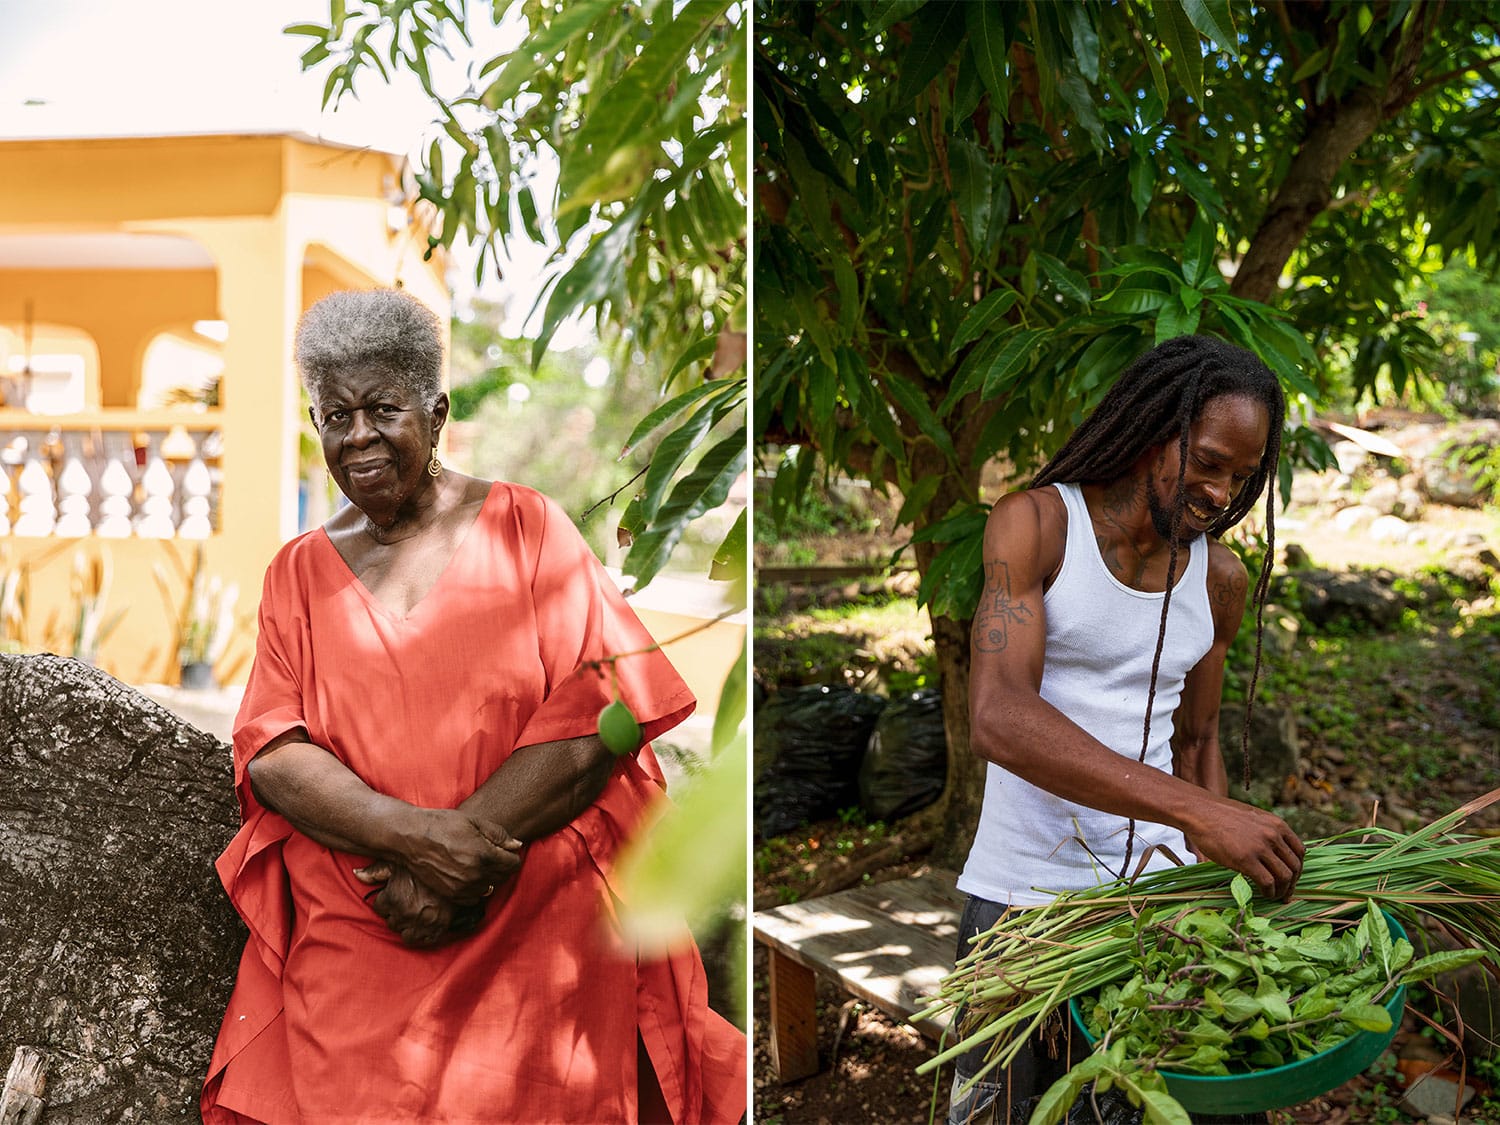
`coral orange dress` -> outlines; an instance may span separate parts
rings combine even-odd
[[[251,932],[201,1096],[205,1123],[630,1122],[637,1120],[637,1034],[645,1045],[674,1122],[735,1122],[746,1107],[744,1035],[707,1007],[703,966],[690,940],[664,959],[638,958],[614,926],[613,859],[662,793],[662,775],[649,746],[620,760],[599,799],[567,827],[527,845],[518,875],[489,899],[478,931],[434,950],[407,949],[363,899],[369,889],[351,874],[367,859],[322,847],[256,802],[245,765],[271,738],[300,725],[374,789],[425,807],[455,807],[519,747],[592,734],[612,685],[585,662],[650,646],[651,640],[560,508],[531,489],[498,482],[435,587],[404,617],[396,617],[363,587],[321,529],[283,547],[265,576],[255,662],[234,731],[234,777],[244,825],[218,861],[220,879]],[[619,690],[651,739],[691,712],[693,696],[659,651],[618,660]]]

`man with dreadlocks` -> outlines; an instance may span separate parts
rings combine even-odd
[[[958,887],[969,896],[959,931],[959,956],[1008,909],[1043,905],[1058,893],[1200,857],[1242,872],[1268,896],[1286,897],[1300,874],[1303,845],[1281,818],[1230,798],[1217,735],[1225,655],[1242,621],[1248,575],[1235,553],[1216,540],[1266,495],[1267,556],[1256,586],[1257,653],[1249,694],[1259,670],[1261,618],[1274,542],[1273,495],[1286,403],[1275,376],[1251,353],[1210,337],[1183,337],[1161,344],[1136,360],[1028,487],[997,501],[983,536],[984,587],[971,631],[971,747],[988,763],[980,824]],[[992,1073],[961,1096],[959,1088],[984,1066],[984,1047],[972,1049],[958,1063],[949,1123],[1027,1119],[1032,1101],[1069,1067],[1035,1039],[1006,1073]],[[1110,1120],[1130,1120],[1129,1105],[1116,1104]]]

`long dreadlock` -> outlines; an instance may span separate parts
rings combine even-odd
[[[1266,407],[1270,421],[1267,445],[1258,468],[1207,531],[1216,538],[1241,520],[1265,492],[1266,549],[1254,593],[1256,646],[1241,735],[1243,782],[1249,788],[1249,725],[1262,659],[1263,618],[1274,556],[1274,488],[1267,487],[1277,474],[1286,401],[1275,376],[1253,353],[1212,337],[1188,336],[1167,341],[1138,357],[1120,376],[1091,415],[1083,421],[1031,482],[1031,489],[1057,483],[1110,483],[1125,475],[1148,448],[1175,439],[1179,449],[1177,485],[1171,509],[1170,553],[1158,636],[1152,662],[1139,762],[1144,761],[1149,745],[1151,718],[1178,560],[1178,540],[1186,500],[1183,492],[1190,428],[1209,400],[1231,393],[1255,399]],[[1127,875],[1133,848],[1136,822],[1131,818],[1120,878]]]

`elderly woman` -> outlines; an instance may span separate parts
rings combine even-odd
[[[260,609],[257,654],[234,730],[234,777],[244,825],[218,862],[222,882],[251,932],[201,1098],[206,1123],[737,1121],[745,1105],[744,1036],[706,1007],[703,967],[691,944],[665,959],[638,958],[614,925],[613,859],[663,786],[648,740],[687,717],[694,699],[660,651],[627,656],[603,676],[600,659],[649,648],[652,642],[559,507],[520,485],[476,480],[443,467],[435,454],[449,404],[442,390],[439,322],[420,302],[399,291],[333,293],[306,312],[295,351],[330,474],[350,501],[321,528],[287,543],[268,567]],[[597,739],[596,717],[617,691],[642,723],[642,746],[616,760]]]

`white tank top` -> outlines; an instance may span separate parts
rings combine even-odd
[[[1138,591],[1120,582],[1108,569],[1100,554],[1083,494],[1077,484],[1055,484],[1068,512],[1064,560],[1043,600],[1046,619],[1046,650],[1040,695],[1104,745],[1134,761],[1140,754],[1151,667],[1160,625],[1163,594]],[[1064,800],[989,762],[976,838],[957,886],[963,892],[1019,907],[1045,904],[1058,892],[1093,886],[1114,878],[1124,864],[1128,819]],[[1146,764],[1171,774],[1173,720],[1186,675],[1212,647],[1214,626],[1207,593],[1208,540],[1201,536],[1191,542],[1188,565],[1174,589],[1159,669]],[[1153,843],[1168,848],[1185,863],[1194,861],[1180,830],[1138,820],[1128,875]],[[1152,854],[1147,871],[1173,865],[1160,851]],[[984,684],[974,680],[969,690],[984,691]],[[1054,753],[1053,747],[1035,747],[1035,753]]]

